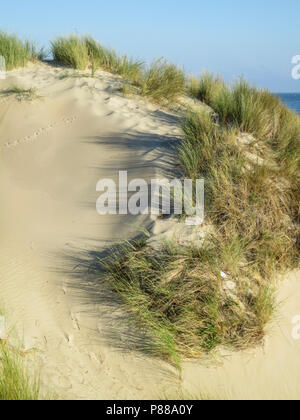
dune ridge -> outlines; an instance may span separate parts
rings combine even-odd
[[[63,77],[65,69],[45,64],[30,64],[27,68],[11,71],[2,85],[4,89],[13,84],[36,89],[38,97],[28,101],[20,101],[13,96],[5,97],[0,104],[1,110],[6,111],[1,136],[1,167],[0,186],[3,199],[1,237],[5,245],[0,254],[0,280],[2,296],[13,333],[24,342],[24,349],[40,370],[43,389],[54,390],[61,399],[149,399],[177,393],[183,389],[195,395],[203,392],[221,397],[240,398],[299,398],[300,371],[296,368],[300,343],[291,338],[291,320],[296,314],[299,298],[299,273],[294,273],[282,285],[278,300],[285,300],[275,322],[271,327],[265,348],[226,356],[226,361],[214,366],[206,366],[203,361],[183,363],[182,379],[176,369],[167,364],[141,354],[138,350],[146,338],[135,336],[110,292],[98,282],[89,266],[93,258],[103,256],[106,250],[117,241],[134,236],[141,226],[151,229],[157,234],[173,228],[144,215],[137,219],[130,216],[106,216],[102,218],[96,213],[96,184],[99,179],[118,175],[118,170],[129,170],[130,177],[148,179],[174,173],[175,165],[172,148],[181,134],[178,115],[138,98],[124,98],[121,92],[122,84],[119,77],[98,70],[95,79],[82,77]]]

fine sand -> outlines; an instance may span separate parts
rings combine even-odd
[[[96,183],[103,178],[117,178],[119,170],[128,170],[129,178],[149,179],[166,176],[173,178],[176,170],[173,148],[180,134],[179,117],[142,100],[122,97],[120,78],[98,71],[96,79],[85,77],[62,77],[67,70],[48,65],[35,65],[9,73],[6,80],[0,81],[1,91],[14,84],[26,88],[36,87],[38,97],[28,101],[4,94],[0,96],[0,115],[4,116],[0,126],[1,156],[0,179],[1,204],[0,299],[9,323],[10,336],[21,342],[30,363],[41,375],[42,389],[65,399],[152,399],[176,396],[183,390],[197,396],[204,394],[222,398],[300,398],[300,342],[292,338],[292,319],[300,313],[300,273],[292,273],[281,283],[279,297],[281,304],[276,318],[270,327],[264,348],[218,357],[218,363],[210,361],[184,362],[181,375],[170,365],[138,351],[146,338],[137,335],[130,325],[118,302],[93,271],[93,261],[104,256],[109,248],[121,240],[132,238],[144,227],[161,236],[170,228],[174,230],[174,222],[153,219],[149,216],[99,216],[96,211]]]

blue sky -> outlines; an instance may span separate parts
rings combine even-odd
[[[206,1],[196,0],[115,0],[111,1],[107,0],[48,0],[43,2],[39,0],[11,0],[1,2],[0,15],[0,28],[37,41],[40,45],[47,44],[54,36],[74,32],[82,34],[90,34],[106,45],[145,61],[151,61],[155,58],[163,57],[184,67],[186,71],[199,74],[203,68],[222,75],[229,81],[240,75],[259,86],[266,87],[276,92],[300,92],[300,80],[293,80],[291,76],[292,65],[291,61],[293,56],[300,55],[300,0],[254,0],[250,1],[222,0]]]

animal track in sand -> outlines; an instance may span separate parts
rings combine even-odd
[[[104,361],[104,357],[99,353],[98,357],[94,352],[89,352],[88,355],[91,361],[97,363],[99,365],[103,365],[105,360]]]
[[[78,318],[74,313],[71,313],[71,318],[73,326],[73,329],[76,330],[80,331],[80,326]]]
[[[60,126],[61,125],[68,125],[74,123],[78,118],[77,116],[73,116],[71,117],[64,117],[62,118],[58,121],[51,124],[49,124],[45,127],[37,128],[39,129],[35,130],[33,134],[24,137],[20,139],[18,139],[14,141],[8,141],[3,145],[5,146],[0,146],[0,150],[5,149],[9,149],[14,148],[20,145],[33,143],[35,140],[43,134],[45,134],[50,131]]]

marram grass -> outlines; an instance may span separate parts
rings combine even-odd
[[[5,60],[6,70],[9,71],[13,69],[21,67],[25,67],[30,60],[42,60],[46,58],[47,54],[43,48],[39,49],[32,43],[28,41],[23,42],[15,35],[8,34],[4,32],[0,32],[0,56],[3,56]]]
[[[185,91],[185,76],[184,72],[173,65],[158,59],[151,66],[145,66],[142,62],[134,60],[125,55],[120,55],[112,49],[106,48],[89,36],[81,37],[72,34],[70,37],[59,37],[52,42],[52,53],[56,62],[60,64],[69,66],[78,70],[85,70],[89,68],[94,76],[96,72],[100,68],[119,75],[126,79],[126,87],[129,92],[137,88],[140,94],[158,103],[166,103],[175,101]]]
[[[177,66],[170,64],[161,60],[157,60],[148,68],[144,71],[141,87],[141,94],[152,99],[153,100],[158,103],[169,102],[174,102],[178,97],[184,93],[185,85],[185,75],[183,71],[177,68]]]
[[[38,378],[34,375],[29,375],[22,355],[17,349],[9,345],[8,340],[0,340],[0,401],[19,401],[38,400],[40,396],[40,386]],[[2,314],[1,310],[0,314]]]
[[[8,340],[0,340],[0,401],[5,401],[38,400],[40,397],[40,384],[36,375],[30,375],[25,365],[21,352],[9,345]],[[0,116],[0,136],[1,134],[1,123],[5,115]],[[0,309],[0,315],[2,315],[2,311]]]
[[[10,35],[2,32],[0,34],[0,55],[5,58],[6,68],[7,70],[11,70],[15,68],[23,67],[27,64],[31,57],[30,50],[30,45],[21,41],[18,37],[14,35]]]
[[[125,56],[119,56],[113,49],[106,48],[89,36],[81,37],[74,35],[67,37],[59,37],[52,42],[52,53],[56,62],[60,64],[69,66],[78,70],[85,70],[89,68],[91,69],[93,74],[100,68],[116,73],[129,78],[132,80],[139,79],[140,73],[141,63],[135,61]]]
[[[30,88],[26,89],[18,86],[17,85],[13,85],[7,89],[0,92],[0,94],[9,95],[15,95],[16,98],[20,101],[26,100],[29,101],[34,99],[38,97],[37,92],[35,88]]]
[[[182,126],[184,135],[178,148],[178,157],[184,177],[193,179],[202,178],[206,179],[206,220],[213,228],[213,234],[207,236],[201,247],[190,244],[180,247],[172,243],[163,245],[159,251],[152,249],[144,241],[125,246],[104,262],[107,281],[123,298],[126,305],[131,311],[137,325],[148,331],[152,338],[146,347],[154,354],[174,362],[179,368],[181,359],[198,357],[220,346],[242,349],[262,342],[266,325],[271,319],[275,309],[275,278],[277,274],[299,267],[300,230],[299,225],[299,117],[282,108],[278,125],[272,132],[261,126],[258,148],[253,150],[260,154],[263,164],[259,164],[249,160],[249,151],[238,139],[245,110],[238,109],[235,119],[215,121],[215,117],[206,112],[188,114]],[[268,112],[280,106],[275,98],[262,96]],[[240,107],[248,93],[247,87],[242,84],[236,86],[236,96],[241,95]],[[279,143],[276,136],[283,132],[289,135]],[[220,273],[225,273],[231,286],[227,287]],[[250,98],[257,95],[250,91]],[[247,122],[251,128],[251,116]]]
[[[52,48],[52,52],[54,60],[58,63],[65,66],[69,66],[78,70],[84,70],[88,67],[89,61],[89,57],[87,48],[84,40],[75,35],[71,35],[67,38],[61,37],[56,38],[51,44]]]
[[[175,363],[179,368],[182,358],[198,357],[222,345],[240,349],[262,342],[265,328],[274,311],[274,278],[280,272],[299,267],[300,243],[300,118],[284,106],[278,98],[267,91],[254,88],[241,78],[230,87],[219,77],[204,73],[200,79],[187,80],[184,72],[175,66],[159,60],[148,66],[106,48],[91,38],[72,35],[68,38],[60,37],[52,42],[52,54],[57,63],[80,70],[90,69],[93,77],[99,68],[121,75],[125,80],[124,91],[134,91],[158,103],[164,104],[175,101],[185,92],[211,106],[213,113],[188,113],[182,125],[183,135],[178,148],[178,160],[184,176],[192,179],[206,178],[206,214],[213,231],[201,247],[190,244],[179,247],[174,243],[162,244],[160,251],[153,249],[144,241],[127,244],[102,263],[106,270],[106,279],[114,290],[121,295],[136,324],[149,334],[151,339],[145,341],[145,349]],[[22,43],[16,37],[0,34],[0,53],[7,59],[8,69],[24,65],[33,55],[28,43]],[[238,139],[241,133],[252,134],[251,145],[242,144]],[[249,152],[260,157],[261,164],[249,160]],[[225,272],[232,287],[227,287],[220,273]]]

